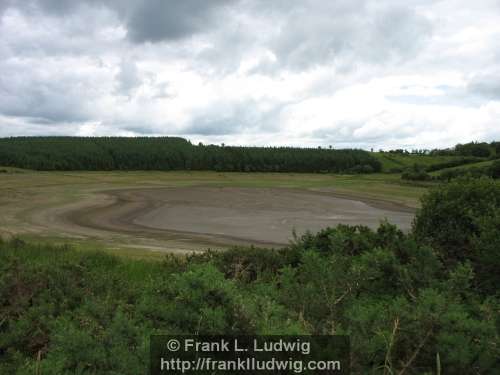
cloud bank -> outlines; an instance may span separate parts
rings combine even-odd
[[[500,3],[494,0],[473,3],[463,0],[384,0],[378,1],[352,0],[323,1],[319,0],[186,0],[180,1],[98,0],[66,1],[52,0],[0,1],[0,136],[35,135],[174,135],[187,137],[194,142],[252,145],[280,145],[379,148],[426,148],[451,146],[459,142],[500,139]]]

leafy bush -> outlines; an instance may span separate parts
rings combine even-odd
[[[496,179],[500,178],[500,160],[497,160],[493,162],[489,169],[489,174],[492,178]]]
[[[403,169],[402,168],[394,167],[392,168],[390,168],[388,172],[391,173],[402,173],[403,171]]]
[[[415,164],[413,167],[408,169],[404,171],[401,177],[403,180],[418,181],[428,181],[432,179],[432,176],[427,173],[424,168],[425,167]]]
[[[349,169],[347,172],[356,174],[367,173],[372,173],[376,171],[380,171],[380,167],[379,169],[378,166],[374,166],[367,164],[363,164],[365,165],[357,165]]]
[[[471,249],[470,260],[474,267],[478,289],[490,294],[497,292],[500,281],[500,209],[496,209],[492,214],[482,215],[477,219],[478,233],[471,238]]]
[[[481,237],[484,231],[488,232],[489,223],[495,221],[500,207],[500,185],[490,179],[482,178],[480,179],[459,179],[435,188],[422,198],[422,208],[418,211],[414,223],[415,234],[423,241],[430,243],[439,253],[445,263],[451,264],[468,260],[474,261],[472,242],[477,236]]]

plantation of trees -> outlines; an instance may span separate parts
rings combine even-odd
[[[193,145],[185,139],[176,137],[142,138],[102,137],[95,138],[73,137],[21,137],[0,139],[0,165],[38,170],[176,170],[202,170],[256,172],[334,172],[367,173],[381,171],[381,163],[367,151],[350,149],[338,150],[311,148],[269,147],[239,147],[208,145]]]
[[[163,262],[127,260],[96,252],[78,252],[69,248],[25,243],[20,240],[0,241],[0,373],[17,375],[40,374],[145,374],[148,361],[148,343],[150,334],[339,334],[351,336],[351,374],[500,374],[500,272],[500,186],[490,178],[454,181],[437,187],[424,197],[412,231],[405,234],[393,225],[383,223],[374,231],[366,227],[344,225],[305,235],[283,249],[236,248],[223,252],[211,252],[185,257],[168,256]]]

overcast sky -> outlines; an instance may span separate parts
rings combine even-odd
[[[500,0],[372,0],[66,0],[0,0],[0,136],[35,135],[111,135],[134,136],[173,135],[183,136],[195,142],[247,145],[281,145],[380,148],[428,148],[449,146],[462,142],[500,139]]]

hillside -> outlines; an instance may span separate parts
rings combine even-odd
[[[461,170],[466,170],[471,169],[488,167],[492,165],[495,161],[496,160],[485,160],[480,162],[467,164],[462,165],[448,168],[444,168],[440,170],[431,172],[431,175],[437,174],[450,171]]]
[[[420,165],[425,168],[443,163],[451,162],[462,159],[462,156],[446,156],[424,155],[403,154],[384,152],[374,152],[373,155],[382,165],[382,172],[400,172],[407,168],[411,168],[414,164]]]

